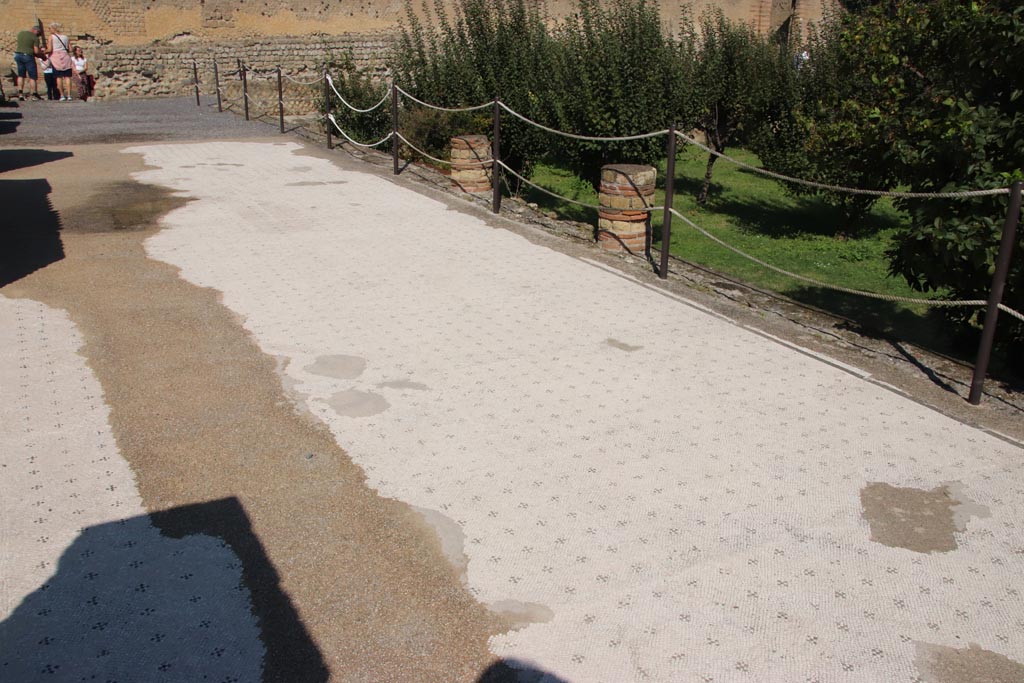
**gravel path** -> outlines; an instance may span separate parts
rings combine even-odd
[[[6,129],[15,135],[0,138],[3,143],[24,146],[38,145],[55,146],[75,144],[133,142],[152,140],[196,140],[264,137],[277,132],[276,120],[270,123],[248,122],[238,116],[217,112],[215,99],[202,98],[202,106],[197,107],[193,98],[155,98],[131,100],[73,102],[28,101],[19,103],[17,108],[0,109],[0,130]]]

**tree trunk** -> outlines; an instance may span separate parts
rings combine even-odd
[[[704,206],[706,204],[712,177],[713,167],[718,157],[713,154],[709,154],[704,181],[697,200],[698,205]]]

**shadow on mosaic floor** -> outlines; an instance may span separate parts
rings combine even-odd
[[[480,677],[476,683],[568,683],[564,679],[539,669],[525,662],[512,659],[497,662],[489,667]]]
[[[56,568],[39,566],[53,572],[48,581],[27,596],[0,626],[0,670],[6,680],[36,680],[287,681],[316,682],[328,680],[326,665],[286,594],[280,589],[278,575],[254,533],[244,509],[234,497],[86,527],[61,556]]]
[[[60,216],[54,209],[49,198],[52,188],[45,178],[31,179],[0,179],[0,261],[0,287],[20,279],[39,269],[65,258],[60,232],[62,227]],[[0,150],[0,172],[43,164],[71,156],[68,152],[49,152],[45,150],[26,149],[22,150]]]

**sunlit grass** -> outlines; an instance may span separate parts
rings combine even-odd
[[[780,268],[837,286],[889,295],[922,297],[898,277],[889,277],[886,252],[897,229],[907,218],[887,200],[880,200],[856,227],[844,226],[841,211],[815,196],[794,196],[778,183],[721,159],[715,165],[711,195],[705,208],[696,204],[707,161],[706,153],[690,146],[680,151],[676,166],[675,209],[719,239]],[[876,332],[889,333],[948,351],[948,340],[939,339],[938,317],[925,306],[890,303],[838,293],[773,272],[718,245],[676,218],[672,222],[671,254],[754,286],[780,293],[848,317]],[[555,192],[586,203],[597,203],[597,192],[588,184],[563,169],[538,164],[531,180]],[[595,224],[597,212],[548,197],[535,189],[523,196],[564,218]],[[658,211],[652,220],[655,250],[660,250],[662,216]],[[735,149],[728,153],[747,163],[759,165],[759,160],[747,151]],[[664,162],[660,164],[656,204],[663,204]]]

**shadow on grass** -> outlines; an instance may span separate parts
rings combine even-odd
[[[775,195],[768,197],[763,194],[741,197],[732,192],[726,192],[721,184],[712,183],[706,210],[727,215],[733,218],[736,224],[746,230],[769,237],[786,238],[807,235],[834,237],[841,235],[852,237],[861,237],[897,227],[901,224],[896,215],[883,214],[876,210],[870,212],[854,225],[846,225],[844,216],[840,210],[819,197],[811,196],[795,196],[787,193],[779,186]],[[675,196],[695,198],[701,189],[701,179],[686,176],[675,178]],[[740,169],[739,173],[753,177],[759,177],[754,172]]]
[[[969,354],[974,352],[951,334],[952,326],[944,318],[940,309],[921,306],[913,308],[892,302],[876,300],[814,286],[796,286],[780,293],[794,300],[845,318],[850,322],[842,326],[863,336],[879,339],[895,338],[940,353],[970,361]]]
[[[966,329],[947,319],[940,308],[927,308],[922,305],[910,307],[896,303],[862,297],[817,287],[800,286],[781,292],[792,299],[842,317],[849,321],[839,326],[862,336],[887,341],[903,356],[916,365],[937,385],[956,394],[956,391],[910,355],[903,344],[907,343],[969,365],[974,363],[980,338],[980,329]],[[1012,360],[994,351],[988,375],[1011,388],[1024,388],[1024,379],[1014,367]]]

